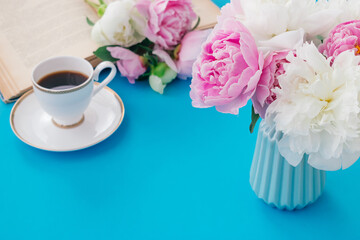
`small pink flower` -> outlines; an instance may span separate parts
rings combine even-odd
[[[327,57],[336,57],[341,53],[347,50],[353,50],[356,55],[360,55],[360,20],[354,20],[340,24],[333,29],[330,33],[327,39],[325,39],[324,43],[319,46],[319,51]]]
[[[146,67],[144,67],[142,62],[140,56],[127,49],[120,47],[107,47],[107,49],[110,53],[112,57],[119,59],[116,63],[117,66],[120,72],[123,76],[127,78],[130,83],[134,84],[136,79],[140,76],[146,72]]]
[[[226,18],[213,31],[204,45],[201,53],[194,64],[190,95],[194,107],[204,108],[214,106],[220,112],[227,113],[238,114],[239,108],[243,107],[254,94],[258,84],[262,70],[264,61],[262,54],[259,54],[254,39],[246,28],[238,21],[233,18]]]
[[[211,30],[205,30],[203,31],[192,31],[187,33],[181,41],[180,50],[178,54],[177,68],[179,73],[178,77],[182,79],[185,79],[192,76],[192,68],[195,61],[198,55],[200,54],[201,50],[201,45],[204,43],[211,32]]]
[[[255,112],[259,114],[261,118],[265,118],[265,113],[267,108],[272,102],[276,100],[276,95],[272,90],[279,86],[278,77],[285,73],[284,64],[289,62],[286,59],[286,58],[290,51],[287,50],[282,51],[275,51],[269,54],[266,58],[264,63],[264,67],[254,95],[252,98],[252,101],[254,106]]]
[[[197,17],[192,8],[191,1],[189,0],[157,0],[153,1],[147,0],[139,0],[136,6],[140,13],[148,19],[147,26],[145,33],[146,37],[153,42],[165,49],[170,50],[174,48],[178,45],[185,34],[191,29],[192,23]]]

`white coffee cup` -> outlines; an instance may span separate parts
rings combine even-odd
[[[92,97],[108,84],[116,75],[116,69],[113,63],[109,62],[103,62],[98,65],[95,70],[89,62],[79,57],[67,56],[60,56],[47,59],[39,63],[34,69],[32,73],[32,81],[35,94],[41,106],[52,118],[53,123],[60,127],[67,128],[76,126],[84,120],[84,113],[90,103]],[[38,83],[42,78],[55,72],[66,71],[78,72],[89,77],[82,84],[64,89],[54,89],[42,87]],[[98,85],[94,87],[94,80],[98,81],[100,72],[106,68],[111,68],[110,74]]]

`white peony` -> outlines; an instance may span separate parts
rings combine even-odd
[[[360,60],[360,56],[355,56],[353,52],[347,51],[342,53],[331,63],[331,59],[327,59],[319,53],[314,44],[305,43],[302,47],[296,48],[296,56],[290,53],[286,59],[290,62],[284,65],[286,73],[279,77],[280,88],[274,90],[278,98],[268,107],[265,119],[268,124],[275,124],[276,130],[282,132],[283,136],[278,142],[280,154],[285,157],[290,164],[297,166],[305,153],[309,155],[308,163],[316,168],[324,170],[333,170],[344,169],[352,165],[360,156]]]
[[[360,19],[360,1],[358,0],[328,0],[328,8],[330,9],[341,10],[341,14],[334,20],[336,20],[330,30],[336,26],[337,25],[348,21]],[[325,34],[326,37],[329,34]]]
[[[108,5],[104,14],[101,19],[97,21],[92,30],[92,39],[101,45],[120,45],[124,47],[129,47],[138,43],[139,43],[145,39],[144,32],[145,27],[146,23],[146,19],[140,15],[135,7],[136,1],[132,0],[120,0],[111,3]]]
[[[221,18],[233,16],[243,23],[247,27],[254,37],[260,50],[264,53],[275,50],[293,49],[301,45],[306,40],[311,40],[316,39],[317,35],[321,35],[328,32],[334,25],[338,16],[341,14],[342,10],[330,8],[327,0],[320,0],[316,2],[313,0],[232,0],[231,3],[223,8]]]

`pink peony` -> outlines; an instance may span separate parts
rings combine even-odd
[[[193,10],[190,0],[157,0],[153,1],[147,0],[139,0],[136,6],[140,13],[148,19],[147,26],[145,33],[146,37],[166,50],[170,50],[174,48],[178,45],[185,34],[191,29],[192,23],[195,20],[197,16]]]
[[[319,46],[319,51],[327,57],[336,57],[341,53],[347,50],[353,50],[356,55],[360,54],[360,20],[354,20],[340,24],[333,29],[325,40],[324,43]]]
[[[178,56],[177,66],[178,72],[178,77],[182,79],[185,79],[192,76],[192,67],[198,55],[200,54],[201,50],[201,45],[205,42],[211,31],[209,28],[209,30],[199,31],[192,31],[186,34],[182,40],[181,42],[180,49]]]
[[[127,78],[130,83],[134,84],[136,79],[140,76],[146,72],[146,67],[144,67],[142,62],[140,56],[127,49],[120,47],[107,47],[107,49],[110,53],[112,57],[119,59],[120,60],[116,62],[116,64],[120,72],[123,76]]]
[[[284,64],[289,62],[286,59],[286,58],[290,51],[288,50],[282,51],[275,51],[269,54],[266,58],[264,63],[264,67],[256,90],[254,96],[252,97],[252,101],[254,106],[255,112],[259,114],[261,118],[264,118],[266,110],[269,104],[276,100],[276,95],[272,90],[279,86],[278,77],[285,73]]]
[[[262,70],[264,61],[262,54],[259,54],[255,41],[247,29],[238,21],[233,18],[227,18],[222,21],[213,31],[204,45],[201,53],[194,64],[190,95],[194,107],[204,108],[214,106],[220,112],[227,113],[238,114],[240,108],[246,105],[247,102],[254,94],[258,84]]]
[[[192,67],[195,61],[197,56],[201,53],[201,46],[206,40],[211,31],[210,28],[209,30],[197,31],[192,31],[187,33],[184,37],[179,46],[179,51],[176,55],[178,56],[177,61],[173,60],[167,51],[165,51],[156,45],[153,51],[153,54],[159,57],[160,60],[165,62],[172,70],[178,73],[178,78],[186,80],[187,78],[191,77],[192,73]]]

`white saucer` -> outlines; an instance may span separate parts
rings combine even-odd
[[[10,117],[10,123],[13,131],[19,139],[29,145],[43,150],[60,152],[80,150],[94,145],[108,138],[120,125],[123,119],[125,111],[123,103],[121,99],[114,91],[106,87],[94,96],[89,106],[84,114],[85,118],[81,124],[73,128],[66,129],[58,127],[54,125],[50,116],[42,110],[32,90],[28,92],[17,101],[12,110]]]

